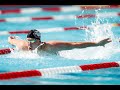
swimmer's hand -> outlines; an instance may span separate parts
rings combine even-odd
[[[112,40],[109,38],[105,39],[104,39],[98,42],[97,45],[100,46],[105,46],[105,44],[110,43]]]
[[[17,38],[15,36],[11,36],[7,38],[13,39]]]
[[[15,38],[14,36],[10,36],[9,38],[8,36],[8,42],[10,43],[12,39],[16,39]]]

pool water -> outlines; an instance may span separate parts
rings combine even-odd
[[[58,55],[40,55],[33,53],[19,52],[15,52],[8,54],[4,55],[0,55],[0,73],[7,72],[26,70],[30,70],[48,68],[56,67],[71,66],[78,66],[88,64],[119,61],[120,59],[120,49],[119,44],[116,39],[120,38],[120,27],[112,27],[108,28],[108,26],[106,27],[98,27],[96,32],[96,26],[94,26],[94,30],[89,31],[81,30],[71,30],[69,31],[57,32],[41,33],[41,40],[44,41],[54,40],[67,41],[73,42],[86,41],[96,41],[105,38],[110,37],[114,41],[108,44],[104,47],[100,46],[96,47],[90,47],[82,49],[77,49],[77,48],[70,50],[63,50],[58,53]],[[116,68],[101,69],[97,70],[80,72],[72,73],[59,74],[55,75],[39,77],[30,77],[7,80],[4,80],[0,81],[0,85],[119,85],[120,83],[119,76],[120,78],[120,68],[118,67]],[[119,23],[120,21],[120,17],[116,16],[117,17],[107,18],[88,18],[68,20],[55,20],[41,21],[19,22],[1,22],[0,25],[0,31],[8,31],[19,30],[44,28],[67,27],[76,26],[91,25],[98,23],[102,24],[107,23]],[[66,12],[42,12],[27,14],[8,14],[0,15],[0,18],[17,17],[24,17],[28,16],[32,17],[43,16],[64,15],[79,15],[90,14],[103,13],[107,14],[107,12],[120,12],[120,11],[119,7],[118,9],[110,9],[90,10]],[[9,47],[11,48],[14,47],[10,45],[7,41],[7,40],[10,35],[1,35],[0,38],[0,48],[5,48]],[[16,34],[12,36],[18,36],[22,39],[23,39],[27,38],[25,34]],[[6,9],[8,9],[7,6]]]

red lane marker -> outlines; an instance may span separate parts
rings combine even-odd
[[[53,17],[35,17],[33,18],[31,19],[33,20],[53,20]]]
[[[107,63],[103,63],[97,64],[85,65],[81,65],[80,68],[84,71],[89,70],[93,70],[102,68],[106,68],[115,67],[119,67],[119,64],[115,62],[109,62]]]
[[[79,30],[79,28],[77,27],[66,27],[68,28],[64,28],[64,30],[71,30],[76,29],[74,30]]]
[[[120,22],[119,24],[116,25],[119,26],[120,26]]]
[[[19,9],[15,9],[17,10],[1,10],[1,14],[5,14],[12,13],[21,13],[21,10]]]
[[[6,20],[4,19],[0,19],[0,22],[6,22]]]
[[[118,5],[110,5],[106,6],[80,6],[84,11],[86,9],[87,10],[97,9],[104,8],[102,9],[107,8],[119,8],[120,6]]]
[[[30,30],[25,30],[23,31],[11,31],[8,33],[13,34],[26,34],[30,32]]]
[[[120,16],[120,13],[118,13],[118,16]]]
[[[57,12],[62,10],[58,7],[53,7],[55,8],[42,8],[43,11],[50,11]]]
[[[39,71],[35,70],[32,70],[28,71],[16,72],[4,73],[2,74],[1,72],[0,76],[0,80],[10,79],[17,78],[27,77],[38,76],[42,76],[42,75]]]
[[[11,50],[8,48],[4,49],[0,49],[0,55],[11,53]]]
[[[82,15],[76,17],[78,18],[87,18],[96,17],[96,15],[90,14],[86,15]]]

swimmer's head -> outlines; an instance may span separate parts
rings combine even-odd
[[[29,34],[28,32],[27,38],[31,38],[34,39],[42,41],[41,40],[41,34],[38,30],[34,29],[32,30],[30,30]]]

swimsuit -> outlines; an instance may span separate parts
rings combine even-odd
[[[41,42],[43,43],[39,43],[41,44],[34,49],[36,50],[32,50],[32,52],[37,53],[38,53],[38,49],[39,47],[42,51],[42,48],[45,44],[45,42]]]

